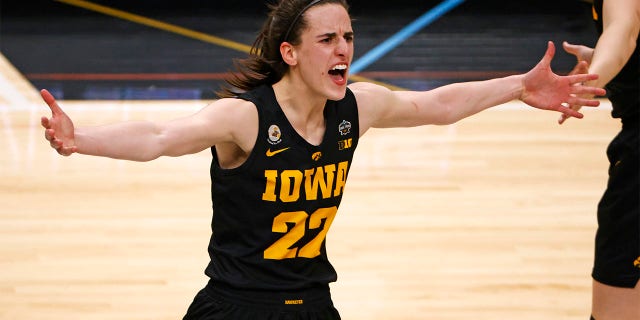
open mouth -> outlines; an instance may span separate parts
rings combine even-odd
[[[346,76],[347,69],[347,65],[345,64],[339,64],[337,65],[336,65],[328,72],[331,77],[335,82],[340,83],[344,83],[346,80],[345,76]]]

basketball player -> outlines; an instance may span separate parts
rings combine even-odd
[[[610,162],[607,187],[598,205],[598,228],[595,241],[595,256],[592,274],[592,319],[601,320],[640,320],[640,202],[640,160],[638,156],[640,145],[640,49],[639,41],[640,23],[640,0],[596,0],[593,4],[593,16],[600,35],[594,49],[583,46],[564,43],[565,50],[577,57],[579,61],[588,61],[588,71],[599,74],[601,78],[588,82],[589,86],[606,87],[613,108],[611,117],[621,119],[622,129],[609,145],[607,155]],[[560,124],[567,119],[563,115]]]
[[[331,299],[329,285],[336,280],[336,272],[328,260],[325,237],[336,215],[345,187],[353,155],[360,137],[370,128],[405,127],[433,124],[450,124],[493,106],[519,99],[536,108],[556,111],[581,119],[581,114],[564,105],[597,106],[598,100],[576,97],[581,94],[603,95],[605,90],[579,85],[585,81],[597,79],[596,75],[557,76],[549,68],[555,49],[551,42],[541,61],[529,73],[484,81],[455,84],[424,92],[393,91],[371,83],[347,83],[353,52],[354,33],[345,0],[282,0],[273,5],[249,57],[238,64],[239,70],[229,80],[230,85],[219,93],[221,98],[191,116],[163,123],[130,122],[94,127],[76,127],[45,89],[41,92],[53,115],[41,119],[46,138],[57,152],[66,156],[76,153],[137,161],[149,161],[162,156],[182,156],[211,148],[212,155],[211,169],[213,210],[212,233],[208,249],[211,259],[205,271],[211,279],[195,298],[183,319],[341,319]]]

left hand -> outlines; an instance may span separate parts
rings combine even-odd
[[[580,74],[584,74],[588,73],[588,69],[592,59],[594,50],[592,48],[581,45],[575,45],[564,41],[563,43],[563,47],[566,52],[575,56],[577,60],[576,64],[573,69],[568,75]],[[563,124],[570,117],[564,114],[563,113],[558,120],[558,124]],[[571,105],[570,108],[576,111],[580,110],[582,106],[578,105]],[[586,95],[582,97],[588,98],[592,98],[594,95]]]
[[[572,44],[565,41],[563,43],[563,49],[568,53],[575,56],[578,62],[582,61],[586,61],[590,65],[593,57],[594,49],[583,45]]]
[[[524,75],[523,82],[523,91],[519,99],[531,106],[541,109],[557,111],[568,117],[584,118],[582,114],[570,106],[586,106],[595,107],[599,105],[599,101],[594,99],[581,98],[581,96],[589,95],[593,96],[605,94],[605,90],[600,88],[584,86],[584,82],[597,79],[599,75],[593,74],[576,74],[564,76],[560,76],[554,73],[551,69],[550,64],[556,51],[553,42],[549,41],[547,50],[541,61],[531,70]]]
[[[579,61],[573,69],[569,74],[569,75],[580,74],[586,74],[588,71],[588,65],[586,61]],[[563,124],[566,120],[570,118],[570,117],[565,114],[562,114],[558,120],[558,124]],[[573,110],[578,111],[580,110],[582,106],[580,105],[569,105],[569,107]],[[593,95],[582,95],[583,99],[584,98],[590,99],[593,98]]]

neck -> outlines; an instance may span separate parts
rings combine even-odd
[[[277,101],[285,113],[289,116],[289,113],[295,113],[299,119],[306,122],[315,119],[323,119],[324,107],[328,98],[320,96],[309,88],[301,81],[291,81],[291,78],[286,77],[273,86]]]
[[[298,133],[309,142],[316,145],[320,143],[325,129],[324,109],[327,99],[319,96],[304,85],[296,85],[297,82],[291,81],[287,77],[273,85],[276,99],[290,123]]]

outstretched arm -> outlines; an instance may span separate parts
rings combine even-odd
[[[52,95],[46,90],[42,90],[41,95],[51,110],[51,117],[42,117],[41,122],[45,130],[45,137],[57,152],[66,156],[76,153],[137,161],[148,161],[163,156],[177,156],[199,152],[218,143],[233,143],[244,149],[252,149],[252,126],[257,132],[257,112],[251,103],[238,99],[224,99],[218,100],[193,115],[162,123],[143,121],[124,122],[94,127],[75,127],[71,120],[60,107]]]
[[[525,74],[488,80],[453,84],[423,92],[405,91],[391,91],[373,84],[357,83],[350,85],[358,100],[359,108],[365,109],[361,113],[361,134],[371,127],[403,127],[430,124],[450,124],[494,106],[518,99],[533,107],[540,109],[557,111],[572,117],[582,118],[582,114],[566,106],[571,105],[596,106],[600,103],[596,100],[577,97],[582,94],[603,95],[605,90],[581,85],[585,81],[597,79],[597,75],[587,74],[560,76],[552,72],[550,65],[555,52],[555,46],[550,41],[545,55],[535,67]]]

